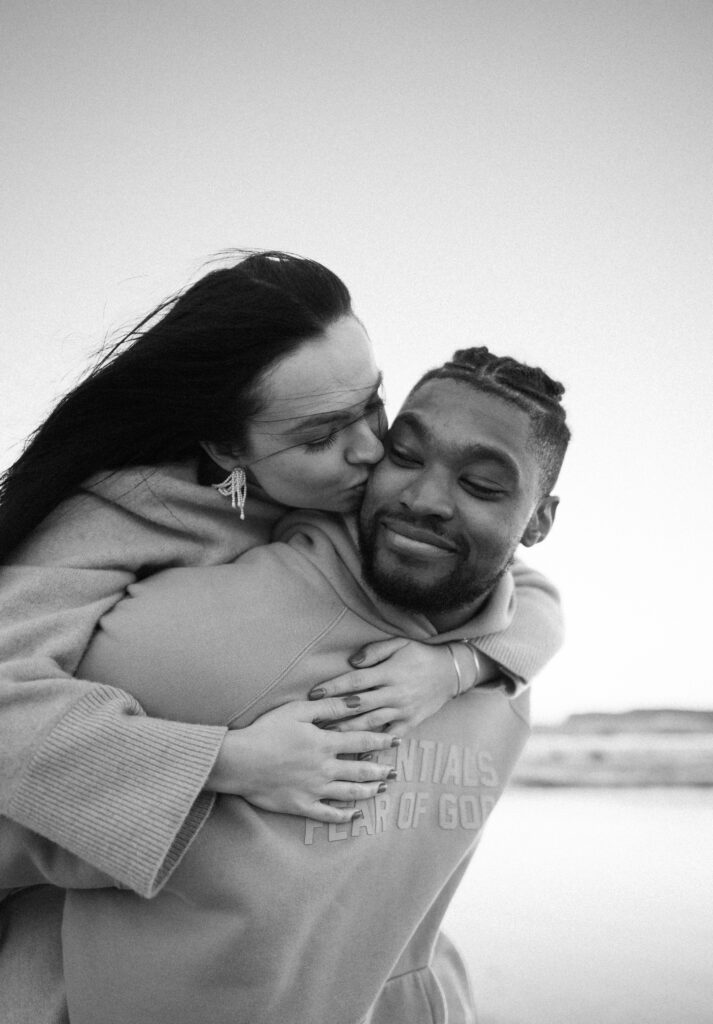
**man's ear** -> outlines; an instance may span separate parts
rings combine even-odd
[[[559,503],[559,497],[548,495],[540,499],[540,500],[528,523],[520,542],[523,546],[530,547],[544,540],[550,531],[554,522],[557,508]]]
[[[209,442],[201,442],[201,447],[218,466],[222,468],[227,472],[231,472],[240,462],[239,454],[231,450],[226,446],[219,445]]]

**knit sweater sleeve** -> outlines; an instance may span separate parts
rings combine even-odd
[[[511,568],[514,585],[512,616],[510,623],[504,630],[486,635],[475,635],[472,623],[466,623],[457,630],[459,637],[473,639],[477,648],[494,660],[514,683],[510,690],[514,696],[548,663],[561,647],[563,640],[563,620],[559,592],[544,575],[516,560]]]
[[[116,881],[56,844],[34,833],[8,818],[0,817],[0,877],[5,888],[0,890],[0,902],[15,890],[26,887],[47,884],[64,889],[74,889],[116,887]]]
[[[169,565],[228,561],[238,553],[234,539],[225,542],[225,529],[200,507],[195,508],[196,523],[173,510],[190,508],[192,498],[174,506],[130,483],[120,494],[89,490],[61,506],[17,553],[13,564],[0,570],[0,813],[69,851],[141,895],[151,896],[161,887],[208,816],[215,796],[203,790],[225,735],[225,728],[149,718],[129,693],[72,677],[100,617],[115,604],[137,577]]]

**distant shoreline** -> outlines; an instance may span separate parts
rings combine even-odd
[[[561,725],[553,727],[535,726],[513,775],[512,784],[524,787],[617,787],[713,787],[713,712],[672,709],[647,709],[622,713],[574,715]]]

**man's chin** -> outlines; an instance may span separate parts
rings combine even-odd
[[[401,567],[397,569],[387,563],[381,564],[378,559],[363,557],[363,577],[375,593],[382,599],[406,611],[418,613],[431,617],[477,606],[496,586],[511,564],[512,558],[490,577],[477,583],[470,577],[460,576],[456,573],[447,573],[435,579],[431,576],[426,586],[423,581],[423,575],[415,571],[411,572]]]
[[[452,580],[447,578],[437,581],[432,581],[426,587],[418,577],[403,573],[396,573],[364,564],[363,574],[366,581],[380,598],[407,611],[430,615],[449,608],[457,607],[460,602]]]

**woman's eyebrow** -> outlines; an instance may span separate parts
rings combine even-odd
[[[338,410],[333,410],[307,417],[303,419],[285,431],[285,435],[290,436],[301,434],[312,428],[341,423],[345,423],[354,418],[356,411],[368,405],[378,393],[382,384],[383,376],[381,372],[365,398],[351,406]]]

